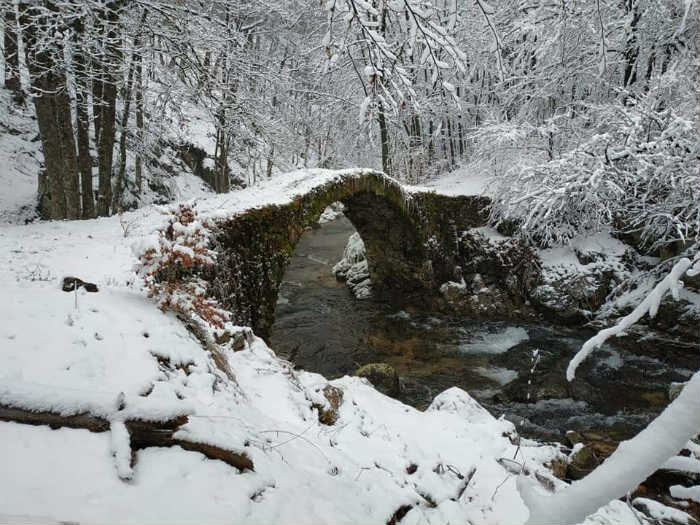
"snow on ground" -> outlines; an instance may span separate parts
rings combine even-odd
[[[586,236],[582,235],[572,239],[569,245],[539,250],[538,253],[542,261],[545,270],[554,273],[558,272],[558,267],[562,267],[580,272],[590,269],[590,265],[599,264],[596,260],[587,264],[581,263],[576,253],[594,256],[598,255],[600,259],[607,258],[621,268],[620,260],[629,248],[619,240],[614,238],[610,232],[601,232],[596,234]],[[609,265],[610,261],[601,261]]]
[[[685,524],[689,525],[695,522],[692,517],[683,511],[664,505],[654,500],[639,497],[641,498],[635,498],[632,505],[645,509],[647,514],[653,518],[662,522],[665,520],[674,523]]]
[[[122,216],[85,221],[40,222],[27,225],[0,225],[0,361],[0,404],[70,414],[88,412],[111,421],[112,434],[0,422],[0,521],[227,522],[323,523],[386,523],[402,505],[412,506],[401,523],[523,523],[529,515],[516,489],[516,477],[496,460],[516,456],[512,423],[492,417],[466,393],[454,387],[436,397],[430,408],[423,413],[376,392],[363,378],[345,377],[331,382],[345,393],[333,426],[321,425],[315,405],[328,406],[320,391],[329,383],[321,375],[294,370],[256,337],[239,352],[227,351],[225,358],[236,379],[230,379],[174,315],[161,313],[136,280],[131,246],[150,238],[165,219],[157,207],[148,207]],[[211,444],[250,456],[256,470],[244,472],[179,447],[138,450],[131,482],[119,480],[128,467],[121,421],[132,417],[160,421],[183,413],[190,417],[175,437]],[[309,169],[248,190],[199,200],[199,208],[209,215],[225,216],[265,202],[286,202],[298,192],[349,173]],[[559,454],[555,448],[523,440],[516,461],[524,461],[531,475],[552,477],[542,464]],[[99,293],[65,293],[60,288],[62,277],[71,275],[98,284]],[[597,513],[597,522],[630,522],[632,516],[613,503]]]
[[[493,177],[479,170],[472,167],[464,167],[456,170],[432,180],[420,186],[408,186],[413,191],[433,191],[437,193],[451,196],[462,195],[488,195],[490,186]]]

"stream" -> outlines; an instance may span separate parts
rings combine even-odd
[[[650,353],[647,345],[607,346],[596,352],[578,369],[576,382],[569,384],[564,377],[569,359],[594,332],[546,324],[512,324],[496,321],[484,321],[423,311],[404,303],[401,297],[357,300],[342,282],[337,281],[331,271],[334,264],[340,260],[348,238],[354,231],[352,224],[342,217],[307,232],[300,241],[281,287],[270,342],[273,349],[298,367],[334,378],[353,373],[362,365],[369,363],[388,363],[398,372],[402,388],[398,399],[419,409],[425,409],[438,393],[455,385],[466,390],[493,414],[513,421],[522,435],[543,440],[562,441],[567,430],[594,432],[613,442],[629,438],[647,425],[668,403],[667,391],[670,382],[687,380],[700,365],[698,354],[657,347]]]

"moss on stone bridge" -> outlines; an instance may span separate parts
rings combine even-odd
[[[274,320],[274,314],[280,285],[297,243],[307,228],[316,224],[325,208],[338,200],[347,206],[345,213],[363,239],[374,289],[379,293],[386,291],[414,296],[434,293],[442,282],[454,278],[458,255],[458,236],[462,231],[486,224],[485,206],[490,202],[485,197],[469,196],[451,197],[428,192],[408,192],[398,183],[379,172],[362,170],[355,173],[348,173],[298,196],[291,203],[255,208],[218,222],[212,241],[218,255],[217,264],[207,275],[211,294],[226,308],[233,312],[238,324],[251,326],[259,336],[267,337]]]

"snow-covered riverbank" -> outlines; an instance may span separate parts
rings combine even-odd
[[[0,227],[1,283],[4,299],[0,305],[0,336],[3,365],[0,381],[0,404],[67,415],[88,412],[113,422],[128,418],[165,419],[185,413],[190,418],[175,437],[206,443],[249,456],[255,471],[243,471],[179,447],[146,449],[136,452],[133,474],[122,482],[126,443],[107,433],[0,422],[0,463],[5,466],[0,493],[0,515],[5,522],[20,519],[94,521],[184,522],[188,521],[386,523],[400,508],[408,511],[401,522],[523,522],[528,516],[505,460],[517,454],[512,424],[492,417],[464,392],[454,388],[438,396],[428,411],[422,413],[380,394],[359,378],[344,377],[331,383],[344,392],[334,426],[319,423],[318,410],[331,408],[322,393],[328,382],[320,375],[294,371],[257,337],[225,356],[233,378],[228,377],[173,314],[163,314],[141,288],[133,272],[132,245],[149,237],[164,218],[152,207],[118,217],[78,222],[52,222]],[[561,485],[542,464],[557,456],[556,449],[524,441],[515,458],[524,462],[531,475]],[[200,207],[223,213],[250,203],[243,192],[203,201]],[[61,291],[61,278],[70,275],[97,284],[99,293]],[[624,505],[613,502],[596,519],[628,522],[631,516]],[[257,200],[267,188],[251,190]]]

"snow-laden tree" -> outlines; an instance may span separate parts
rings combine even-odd
[[[403,170],[421,172],[423,165],[415,166],[425,146],[425,124],[422,120],[429,106],[458,100],[453,78],[456,72],[466,72],[466,56],[453,37],[458,15],[457,2],[452,1],[441,4],[426,0],[381,0],[374,2],[362,0],[331,0],[326,6],[329,16],[327,32],[322,43],[328,56],[330,68],[353,68],[362,87],[364,96],[359,113],[360,124],[376,120],[378,128],[383,170],[387,173],[401,175],[394,167],[402,154],[410,158],[402,166]],[[405,134],[403,151],[396,152],[397,140],[392,141],[392,128]],[[437,130],[438,125],[431,120],[428,141]]]
[[[610,224],[638,233],[647,246],[656,247],[693,235],[693,209],[683,205],[694,198],[692,165],[697,141],[692,140],[697,21],[688,2],[637,0],[587,0],[553,3],[525,3],[518,0],[459,2],[452,0],[331,0],[322,5],[312,0],[253,0],[246,2],[183,0],[80,0],[17,2],[1,0],[10,88],[19,69],[28,69],[32,86],[22,86],[37,107],[46,162],[41,205],[47,217],[87,217],[111,213],[138,204],[144,179],[163,172],[162,155],[171,147],[186,147],[196,134],[207,156],[208,181],[216,191],[227,191],[236,176],[250,183],[299,166],[340,167],[361,164],[377,167],[405,180],[420,181],[463,164],[501,176],[503,182],[493,219],[522,218],[521,210],[535,211],[523,229],[528,237],[544,243],[567,240],[574,231]],[[585,202],[577,200],[576,184],[591,194]],[[14,41],[23,43],[23,57],[12,50]],[[622,188],[624,203],[610,197],[620,194],[612,185]],[[99,173],[93,190],[92,167]]]
[[[627,98],[626,103],[613,102],[587,107],[590,123],[587,135],[579,144],[551,160],[511,168],[500,182],[494,202],[493,216],[497,221],[514,217],[521,220],[524,234],[539,244],[565,243],[580,232],[593,232],[612,226],[626,233],[635,233],[647,248],[656,249],[668,244],[689,242],[696,238],[700,229],[700,150],[697,129],[692,119],[692,108],[695,102],[692,71],[674,67],[657,77],[648,91]],[[667,100],[676,100],[675,104],[669,105]]]
[[[502,35],[502,61],[505,81],[491,87],[500,104],[489,112],[490,119],[472,133],[478,155],[491,159],[497,179],[492,217],[496,223],[507,218],[519,220],[523,234],[540,245],[565,242],[578,233],[609,227],[633,236],[647,250],[672,246],[674,251],[696,239],[700,218],[699,198],[700,184],[698,134],[695,118],[697,71],[697,21],[690,11],[690,3],[631,1],[625,2],[583,2],[523,7],[493,13],[496,31]]]

